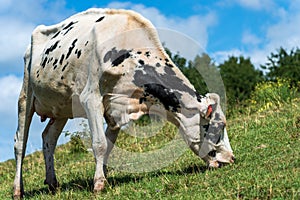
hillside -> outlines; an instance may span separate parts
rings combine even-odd
[[[244,115],[228,120],[228,132],[235,155],[237,159],[235,163],[216,170],[206,170],[204,162],[188,151],[171,165],[158,171],[147,173],[136,174],[120,172],[109,168],[108,184],[106,190],[97,196],[92,195],[92,182],[94,170],[94,161],[91,153],[70,153],[70,144],[58,147],[55,156],[57,177],[60,183],[59,191],[54,195],[49,193],[47,187],[43,184],[44,178],[44,163],[41,151],[25,157],[24,166],[24,179],[26,199],[110,199],[300,199],[300,99],[284,105],[279,109],[270,109],[258,114]],[[0,199],[11,199],[14,174],[14,161],[10,160],[0,164]],[[137,141],[121,132],[118,146],[127,146],[128,151],[151,145],[144,141]],[[174,128],[167,126],[164,134],[155,136],[151,138],[152,147],[168,140],[165,138],[174,137]]]

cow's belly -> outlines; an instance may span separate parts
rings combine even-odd
[[[41,70],[38,65],[33,65],[31,70],[30,79],[30,83],[32,87],[34,99],[34,108],[37,114],[42,117],[58,119],[56,118],[65,118],[84,117],[85,113],[79,101],[79,96],[83,89],[86,83],[86,75],[81,77],[76,74],[85,74],[83,73],[79,73],[77,69],[71,68],[71,67],[63,72],[59,71],[53,71],[50,66],[46,66],[45,69],[51,69],[42,71]]]
[[[35,112],[39,115],[44,118],[55,118],[53,119],[62,118],[86,117],[84,110],[79,102],[79,97],[80,91],[74,89],[72,83],[68,84],[64,84],[58,83],[54,81],[51,81],[46,84],[39,82],[33,82],[32,87],[33,85],[34,106]]]

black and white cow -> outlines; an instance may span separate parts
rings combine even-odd
[[[219,162],[226,163],[232,163],[234,158],[225,128],[226,120],[220,106],[219,96],[215,94],[199,95],[187,79],[173,63],[163,49],[154,26],[147,20],[135,12],[123,10],[99,9],[91,9],[75,15],[58,24],[51,26],[39,26],[33,31],[30,45],[25,54],[24,80],[18,103],[18,127],[15,137],[16,174],[14,182],[14,197],[20,197],[24,195],[22,176],[22,164],[25,152],[29,129],[33,114],[37,113],[43,121],[50,119],[42,134],[46,173],[46,182],[53,191],[58,185],[54,169],[53,156],[57,140],[67,120],[76,117],[87,117],[92,137],[92,146],[96,163],[94,179],[94,192],[102,191],[105,183],[104,166],[116,140],[120,128],[131,120],[137,119],[141,116],[148,113],[152,105],[156,105],[152,112],[165,112],[168,120],[177,126],[190,149],[212,167],[219,167]],[[103,130],[103,115],[108,125],[106,131]]]

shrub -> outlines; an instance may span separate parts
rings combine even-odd
[[[83,142],[81,138],[78,134],[74,134],[76,135],[71,135],[70,142],[71,146],[70,147],[70,152],[73,153],[83,153],[87,152],[87,149]]]
[[[80,125],[82,128],[82,130],[80,131],[72,132],[66,131],[65,133],[65,137],[70,136],[70,144],[71,144],[70,148],[70,152],[73,153],[83,153],[88,152],[88,149],[91,148],[91,140],[89,128],[86,122],[83,120],[80,124]]]
[[[291,86],[291,81],[287,79],[285,79],[277,78],[275,82],[271,81],[261,82],[263,83],[258,83],[255,87],[254,91],[251,93],[250,98],[247,102],[249,105],[250,112],[261,112],[265,111],[269,109],[276,109],[281,108],[283,104],[287,103],[291,103],[292,99],[296,98],[297,92],[297,87],[293,86]]]

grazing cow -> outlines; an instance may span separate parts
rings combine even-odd
[[[131,120],[135,120],[148,112],[152,105],[152,112],[160,113],[165,111],[168,120],[177,126],[190,149],[212,167],[218,167],[220,163],[232,163],[234,158],[229,142],[225,127],[226,121],[220,106],[219,96],[215,94],[199,95],[187,79],[173,63],[163,49],[154,26],[147,20],[135,12],[123,10],[99,9],[91,9],[75,15],[58,24],[51,26],[39,26],[33,31],[30,45],[25,54],[24,80],[18,103],[18,127],[15,137],[16,176],[14,182],[14,197],[20,197],[24,195],[22,176],[22,162],[24,158],[29,128],[33,114],[37,112],[42,122],[49,118],[49,122],[42,134],[46,174],[45,184],[48,184],[50,189],[54,191],[58,184],[55,173],[53,156],[57,140],[67,120],[76,117],[87,117],[91,132],[93,149],[96,165],[94,179],[94,192],[103,190],[105,182],[105,176],[103,168],[112,149],[120,128]],[[103,129],[103,115],[108,125],[105,133]]]

